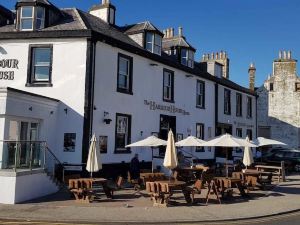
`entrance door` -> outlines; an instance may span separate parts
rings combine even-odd
[[[173,131],[174,137],[175,139],[176,135],[176,116],[160,115],[160,128],[159,137],[164,140],[167,140],[168,136],[168,133],[170,129]],[[165,152],[165,147],[160,147],[159,152],[159,154],[164,156]]]

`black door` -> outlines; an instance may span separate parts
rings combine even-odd
[[[173,131],[174,137],[175,139],[176,135],[176,116],[160,115],[160,128],[159,137],[164,140],[167,140],[168,136],[168,133],[170,129]],[[165,152],[165,147],[161,147],[159,151],[159,154],[164,156]]]

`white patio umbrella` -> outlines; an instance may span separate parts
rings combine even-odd
[[[144,139],[128,145],[124,147],[127,147],[125,148],[132,147],[151,147],[152,151],[152,173],[153,171],[153,148],[156,147],[163,146],[167,145],[167,141],[160,139],[155,136],[150,136]]]
[[[288,145],[284,143],[276,140],[264,138],[265,137],[259,137],[253,141],[253,143],[260,147],[262,146],[273,145]]]
[[[97,141],[96,136],[94,133],[90,142],[89,152],[88,157],[86,168],[87,171],[91,173],[91,178],[93,172],[97,172],[102,169],[102,164],[101,160],[100,151],[97,147]]]
[[[228,178],[228,166],[227,162],[228,158],[228,147],[256,147],[258,146],[250,142],[248,142],[244,139],[232,136],[233,135],[227,134],[225,134],[217,137],[216,137],[213,139],[202,144],[201,145],[201,146],[220,147],[227,147],[226,150],[226,175]]]
[[[193,136],[190,136],[180,141],[175,143],[175,146],[180,147],[186,146],[187,147],[195,147],[202,146],[200,145],[206,142]]]
[[[176,168],[178,164],[177,156],[176,151],[174,137],[172,130],[170,130],[168,134],[168,138],[167,143],[165,155],[164,159],[163,166],[171,170],[172,169]]]
[[[254,161],[252,151],[250,147],[246,147],[244,148],[243,163],[246,167],[246,168],[252,164],[254,163]],[[247,135],[246,141],[248,142],[250,141],[248,136]]]

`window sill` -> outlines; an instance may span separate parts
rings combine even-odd
[[[231,115],[231,113],[228,113],[224,112],[224,115]]]
[[[51,83],[26,83],[25,87],[53,87],[53,84]]]
[[[116,150],[115,149],[114,154],[131,154],[132,153],[130,149],[128,150]]]
[[[133,95],[133,92],[128,90],[123,89],[119,89],[118,87],[117,92],[130,95]]]
[[[200,106],[196,105],[196,108],[201,109],[205,109],[205,106]]]
[[[175,101],[173,100],[163,99],[164,102],[175,103]]]
[[[237,115],[235,116],[241,118],[243,116],[241,115]]]

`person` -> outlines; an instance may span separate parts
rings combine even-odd
[[[131,179],[139,179],[140,177],[140,163],[138,158],[138,154],[135,154],[131,161],[130,166],[130,171]]]

